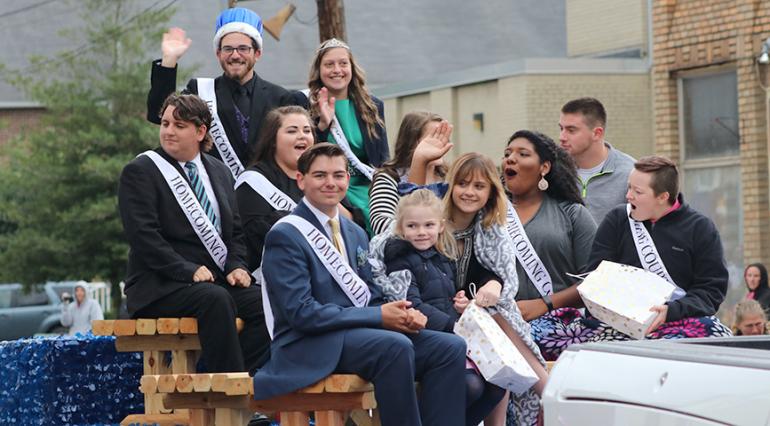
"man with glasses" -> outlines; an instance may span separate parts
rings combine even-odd
[[[248,164],[253,150],[249,147],[255,145],[262,119],[272,108],[292,103],[291,93],[285,89],[260,78],[254,71],[254,66],[262,54],[262,20],[254,11],[243,8],[225,9],[219,16],[216,23],[216,31],[213,42],[216,55],[223,70],[223,75],[214,79],[199,78],[190,80],[184,92],[198,94],[208,105],[214,118],[210,132],[214,140],[213,154],[227,165],[234,177],[238,176]],[[162,38],[162,58],[153,62],[150,89],[147,101],[148,110],[147,117],[149,121],[160,125],[160,108],[167,96],[176,90],[176,67],[179,60],[190,47],[191,41],[180,28],[171,28]]]

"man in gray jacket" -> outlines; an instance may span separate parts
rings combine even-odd
[[[73,303],[72,297],[66,292],[62,294],[61,322],[63,326],[69,327],[68,335],[75,335],[76,333],[87,334],[91,329],[91,320],[103,320],[103,315],[102,308],[97,301],[88,297],[87,292],[84,285],[78,284],[75,288],[75,302]]]
[[[629,175],[635,162],[634,158],[611,146],[604,138],[607,117],[604,107],[597,99],[587,97],[569,101],[562,108],[559,122],[561,147],[565,149],[575,161],[578,169],[579,180],[577,184],[586,205],[597,224],[601,223],[607,213],[614,207],[625,202]]]

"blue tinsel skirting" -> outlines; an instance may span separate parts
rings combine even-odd
[[[85,336],[67,337],[49,337],[0,342],[0,425],[74,425],[113,424],[120,422],[128,414],[144,412],[142,394],[137,390],[142,373],[142,358],[140,353],[119,353],[115,351],[114,337],[94,336],[89,334]]]

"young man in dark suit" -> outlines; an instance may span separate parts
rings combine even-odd
[[[184,92],[200,95],[217,113],[214,118],[214,127],[209,129],[214,137],[215,148],[211,154],[222,160],[234,175],[248,165],[258,136],[261,123],[266,114],[275,107],[294,103],[291,92],[259,77],[253,69],[262,54],[262,20],[254,11],[242,8],[225,9],[217,19],[214,40],[214,50],[223,71],[222,75],[213,80],[196,78],[190,80]],[[149,121],[160,125],[160,107],[167,96],[176,90],[177,63],[191,45],[191,41],[180,28],[172,28],[162,37],[162,59],[152,62],[151,85],[147,100],[147,117]]]
[[[254,286],[246,265],[242,231],[233,188],[233,177],[222,162],[205,153],[213,144],[208,131],[212,118],[205,103],[195,95],[177,95],[173,94],[163,104],[160,131],[160,148],[141,154],[126,166],[121,174],[118,194],[120,214],[130,249],[125,291],[129,313],[133,318],[182,317],[197,317],[204,362],[209,372],[229,372],[253,370],[263,363],[268,354],[269,340],[265,326],[260,291]],[[246,321],[240,337],[235,326],[236,315]]]
[[[368,241],[364,230],[339,214],[338,205],[346,193],[349,179],[347,164],[343,151],[336,145],[321,142],[302,154],[298,162],[298,184],[305,196],[292,213],[277,223],[267,235],[262,266],[263,290],[268,295],[270,310],[265,313],[274,338],[271,348],[271,360],[254,375],[255,399],[265,399],[307,386],[334,372],[356,374],[373,382],[383,425],[463,425],[465,420],[465,342],[456,335],[423,329],[427,319],[403,300],[384,304],[380,292],[371,282],[371,271],[367,261]],[[421,388],[419,405],[414,386],[414,380],[419,380]]]

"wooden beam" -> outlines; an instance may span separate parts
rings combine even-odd
[[[368,409],[375,408],[376,404],[373,392],[356,392],[358,393],[318,394],[288,394],[265,400],[251,400],[251,407],[256,411],[317,411],[333,410],[340,411],[350,411],[356,409]]]
[[[120,422],[120,426],[139,425],[174,426],[180,425],[185,426],[189,425],[187,416],[174,413],[169,414],[133,414],[126,417]]]
[[[253,378],[248,376],[244,377],[238,377],[228,378],[226,382],[225,389],[225,395],[253,395]]]
[[[155,394],[157,391],[157,387],[159,375],[143,375],[140,380],[140,390],[144,395]]]
[[[218,373],[212,374],[211,383],[211,390],[214,392],[225,392],[227,387],[227,381],[230,379],[249,378],[248,372],[242,372],[240,373]]]
[[[211,382],[212,374],[192,374],[193,382],[193,388],[195,392],[209,392],[211,389]]]
[[[336,393],[358,392],[365,391],[369,391],[373,390],[373,385],[359,376],[348,374],[336,374],[328,376],[325,380],[324,387],[325,392]]]
[[[136,335],[154,335],[156,332],[156,319],[136,319]]]
[[[197,335],[155,335],[153,336],[124,336],[116,338],[115,346],[117,351],[122,352],[151,351],[195,350],[201,349],[199,340]]]
[[[136,334],[136,320],[114,320],[113,329],[113,334],[116,336],[132,336]]]
[[[304,426],[309,424],[309,415],[304,412],[288,411],[290,412],[281,412],[280,415],[281,420],[280,423],[281,426]]]
[[[176,378],[176,391],[182,393],[190,393],[194,390],[193,387],[193,379],[191,374],[178,374]]]
[[[164,335],[175,334],[179,334],[179,318],[159,318],[156,322],[158,334]]]
[[[215,425],[229,425],[238,426],[247,425],[249,422],[251,417],[254,413],[248,410],[248,408],[215,408]]]
[[[316,426],[344,426],[347,418],[347,413],[340,411],[315,411],[315,421]]]
[[[179,323],[179,334],[198,334],[198,329],[197,318],[185,317],[184,318],[180,318]]]
[[[207,393],[191,393],[187,394],[179,393],[170,393],[163,396],[163,405],[169,408],[185,408],[204,409],[227,408],[235,408],[250,409],[252,398],[247,395],[228,396],[220,392],[209,392]]]
[[[92,334],[100,336],[109,336],[113,335],[114,325],[114,320],[92,320]]]
[[[172,374],[161,375],[158,379],[157,392],[162,393],[171,393],[175,392],[176,388],[176,375]]]

